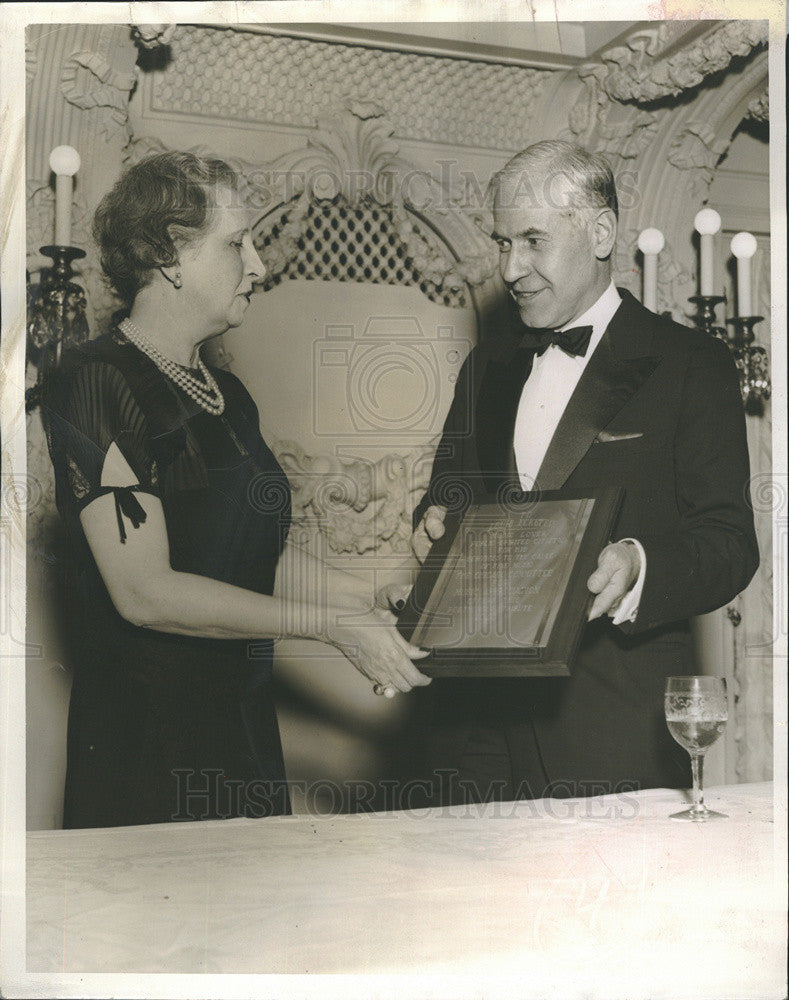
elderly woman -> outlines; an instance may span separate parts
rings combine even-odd
[[[200,344],[242,322],[254,284],[263,274],[234,172],[223,162],[180,152],[152,156],[127,171],[99,205],[93,228],[107,277],[130,309],[116,327],[66,355],[47,389],[46,407],[59,510],[66,523],[69,547],[66,620],[73,648],[74,677],[69,716],[64,824],[68,828],[289,813],[282,752],[270,687],[273,639],[293,636],[321,639],[337,647],[380,693],[391,694],[429,681],[410,661],[421,654],[398,637],[390,614],[376,611],[353,577],[334,571],[300,573],[300,580],[328,579],[327,593],[301,593],[297,604],[275,578],[288,533],[290,501],[287,479],[260,434],[256,405],[237,377],[202,362]]]

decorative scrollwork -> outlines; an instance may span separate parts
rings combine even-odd
[[[584,86],[568,116],[568,130],[564,134],[582,143],[598,142],[600,151],[628,159],[640,155],[656,132],[660,120],[643,117],[648,113],[655,113],[654,106],[647,111],[642,106],[697,88],[711,74],[726,70],[734,58],[746,56],[767,42],[766,27],[762,23],[741,21],[716,24],[707,34],[682,45],[682,33],[687,30],[677,23],[663,22],[658,26],[633,33],[625,43],[603,53],[598,61],[582,64],[576,71]],[[698,156],[698,151],[687,150],[695,140],[689,135],[685,135],[675,155],[680,159]],[[623,105],[631,110],[631,118],[613,125],[608,122],[611,110]],[[754,101],[754,115],[760,114],[760,106]],[[594,137],[595,129],[599,132],[599,140]]]
[[[94,52],[86,51],[75,53],[66,61],[61,74],[61,91],[68,102],[83,110],[103,109],[106,115],[104,130],[108,134],[126,125],[128,117],[128,105],[129,95],[137,79],[135,73],[125,73],[114,69],[104,56]]]
[[[638,33],[624,45],[608,51],[601,56],[602,70],[600,64],[587,65],[578,72],[582,76],[592,73],[609,99],[618,102],[648,103],[667,97],[675,96],[697,87],[711,74],[727,69],[734,58],[746,56],[767,43],[767,21],[728,21],[718,24],[709,32],[665,58],[655,57],[658,46],[657,38],[643,44],[643,33]]]
[[[340,197],[354,208],[364,201],[386,207],[398,234],[419,272],[438,287],[460,288],[464,283],[481,284],[496,271],[496,258],[493,246],[472,221],[466,221],[472,252],[456,261],[439,242],[431,243],[414,223],[413,213],[461,214],[445,188],[428,172],[417,168],[400,157],[398,144],[392,140],[393,127],[383,116],[383,109],[372,102],[349,102],[344,113],[319,118],[315,135],[309,137],[306,149],[287,154],[263,174],[277,183],[277,202],[282,203],[298,194],[286,226],[277,238],[292,246],[304,235],[309,200],[330,201]],[[265,262],[275,270],[279,262],[274,260]]]
[[[717,139],[715,130],[706,122],[690,121],[672,141],[667,160],[674,166],[680,169],[693,171],[692,183],[694,195],[697,199],[703,197],[712,179],[715,167],[728,146],[728,141]]]
[[[606,120],[602,120],[599,125],[600,140],[597,145],[597,151],[625,159],[635,159],[643,152],[653,139],[659,126],[660,117],[657,113],[638,110],[623,121],[610,125]]]

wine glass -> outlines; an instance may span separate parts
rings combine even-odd
[[[727,817],[723,814],[710,810],[705,806],[703,796],[703,766],[704,754],[723,732],[728,718],[726,683],[723,678],[708,676],[667,677],[664,704],[667,724],[673,738],[690,753],[693,778],[693,804],[691,808],[671,815],[671,819],[700,822]]]

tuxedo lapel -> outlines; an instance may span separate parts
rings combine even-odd
[[[623,300],[587,365],[558,425],[537,475],[537,485],[542,490],[560,489],[586,453],[599,433],[616,415],[657,367],[661,357],[651,354],[651,315],[627,293],[620,290]]]
[[[531,371],[534,355],[534,348],[522,347],[515,341],[499,354],[488,361],[479,389],[476,408],[476,436],[479,468],[482,472],[485,488],[489,492],[494,492],[515,473],[512,456],[515,419],[523,386]]]

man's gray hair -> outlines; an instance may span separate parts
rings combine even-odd
[[[551,178],[551,190],[555,190],[553,183],[556,177],[564,178],[568,183],[568,195],[570,207],[576,209],[592,209],[611,208],[618,219],[618,202],[613,172],[607,160],[601,154],[591,153],[579,145],[563,140],[544,140],[531,145],[511,158],[491,179],[490,190],[495,195],[498,191],[501,180],[507,177],[535,173],[541,178]]]

